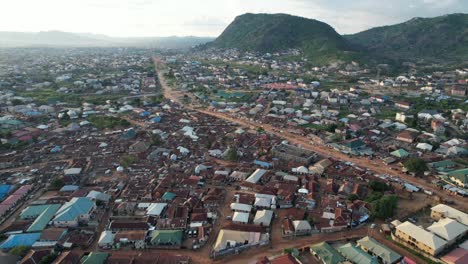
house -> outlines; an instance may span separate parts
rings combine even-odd
[[[356,139],[348,141],[343,144],[342,145],[344,150],[350,152],[355,152],[365,147],[366,146],[364,142],[360,139]]]
[[[260,180],[268,171],[263,169],[258,169],[254,171],[245,181],[253,184],[257,184]]]
[[[41,234],[42,233],[27,233],[25,234],[18,234],[10,235],[6,240],[5,239],[1,245],[0,243],[0,249],[10,249],[18,246],[22,246],[31,247],[39,238]]]
[[[370,254],[377,257],[382,263],[386,264],[390,264],[397,263],[402,257],[402,256],[385,246],[381,244],[372,238],[368,236],[365,237],[357,241],[357,245],[361,247],[361,249]]]
[[[424,252],[430,255],[435,256],[445,249],[447,242],[441,238],[427,231],[420,227],[415,225],[408,221],[396,226],[395,234],[396,238],[404,242],[404,244],[408,245]]]
[[[160,216],[163,211],[167,206],[167,203],[151,203],[148,207],[146,211],[146,214],[150,216]]]
[[[399,113],[396,113],[395,120],[401,122],[405,123],[407,121],[414,118],[414,116],[406,113],[401,112],[397,112]]]
[[[451,94],[454,96],[459,96],[463,97],[467,95],[467,88],[465,87],[454,85],[451,89]]]
[[[252,205],[245,204],[239,203],[231,203],[230,207],[232,211],[241,212],[250,213],[252,209]]]
[[[468,168],[463,168],[465,169],[455,170],[448,173],[447,172],[447,177],[454,182],[459,186],[464,187],[464,188],[468,187]]]
[[[401,101],[397,101],[399,102],[395,102],[395,107],[405,110],[409,110],[411,107],[411,103],[409,102]]]
[[[310,249],[311,253],[323,263],[326,264],[339,264],[344,262],[345,260],[336,249],[331,246],[326,242],[320,242],[322,243],[315,244],[311,246],[310,245]]]
[[[460,223],[465,224],[463,225],[468,226],[468,214],[465,213],[451,207],[444,204],[439,204],[431,208],[431,217],[435,220],[439,220],[445,218],[449,218],[455,220]]]
[[[257,262],[256,264],[303,264],[291,254],[286,254],[277,257],[271,258],[273,259],[268,259],[266,256],[258,261]]]
[[[98,246],[101,248],[111,248],[114,244],[114,240],[115,234],[111,231],[103,231],[100,236],[98,240]]]
[[[444,218],[433,224],[426,229],[436,235],[446,240],[448,245],[454,244],[456,242],[466,234],[468,230],[468,227],[452,219],[448,218]]]
[[[60,205],[58,204],[51,204],[46,207],[37,217],[27,230],[27,232],[40,232],[44,230],[48,224],[60,207]]]
[[[295,220],[291,222],[293,223],[294,231],[295,236],[307,235],[311,234],[312,230],[312,228],[309,222],[305,220]]]
[[[379,264],[379,263],[376,257],[372,257],[372,256],[368,254],[360,248],[350,243],[345,244],[345,245],[338,247],[338,250],[345,258],[353,263],[366,264]]]
[[[114,241],[115,243],[119,243],[124,245],[128,244],[132,245],[135,249],[144,249],[146,246],[145,238],[146,240],[147,231],[145,230],[138,230],[134,231],[119,231],[115,234]]]
[[[405,158],[409,156],[409,154],[406,150],[402,149],[397,149],[399,150],[396,150],[390,153],[391,155],[400,159]]]
[[[105,264],[107,259],[109,255],[109,253],[99,252],[92,252],[82,257],[80,263],[83,264]]]
[[[442,257],[441,256],[441,260],[445,263],[450,264],[463,264],[468,263],[468,250],[463,248],[457,248]]]
[[[139,142],[136,142],[129,147],[129,152],[132,153],[141,153],[147,151],[151,145],[149,143],[141,141],[137,141]]]
[[[220,252],[234,248],[242,246],[251,246],[269,242],[268,241],[268,235],[264,235],[260,232],[252,231],[241,231],[225,229],[221,229],[218,235],[215,243],[213,247],[213,252]]]
[[[270,226],[273,216],[273,211],[269,210],[258,210],[255,215],[253,222],[255,225],[266,226],[266,227]]]
[[[443,122],[439,120],[435,120],[435,119],[431,121],[431,127],[434,133],[434,134],[439,135],[444,135],[445,131],[445,127],[444,122]]]
[[[154,246],[160,248],[180,248],[182,244],[183,238],[183,231],[179,230],[156,230],[152,232],[151,237],[150,243]]]
[[[91,199],[93,201],[97,202],[101,202],[105,204],[107,204],[109,201],[111,197],[110,195],[100,192],[92,190],[93,191],[90,191],[86,197]]]
[[[243,224],[247,224],[249,221],[249,213],[241,212],[234,212],[232,219],[233,222],[236,223]]]
[[[75,197],[68,202],[63,205],[56,213],[54,217],[51,222],[54,226],[59,227],[77,227],[80,222],[88,222],[90,218],[91,213],[93,212],[96,207],[95,203],[91,199],[84,197]]]
[[[415,140],[417,136],[417,133],[407,130],[406,130],[398,134],[397,135],[396,140],[397,140],[408,143],[413,143]]]

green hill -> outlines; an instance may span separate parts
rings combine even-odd
[[[282,51],[292,48],[297,48],[302,50],[307,57],[316,62],[325,62],[340,59],[347,60],[353,58],[356,54],[357,49],[327,24],[316,20],[283,14],[245,14],[235,18],[235,19],[216,40],[206,45],[207,47],[218,48],[236,48],[240,50],[247,51],[271,52]]]
[[[403,23],[394,25],[374,28],[356,34],[344,36],[349,41],[366,49],[370,54],[392,60],[396,61],[409,60],[423,60],[429,62],[463,62],[468,60],[468,14],[453,14],[432,18],[415,18]]]

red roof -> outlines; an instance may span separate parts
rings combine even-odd
[[[463,264],[468,263],[468,250],[461,248],[457,248],[441,258],[444,262],[448,263],[459,264]]]

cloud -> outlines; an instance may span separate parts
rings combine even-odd
[[[193,35],[218,36],[230,22],[237,16],[247,12],[256,13],[286,13],[316,19],[329,24],[342,34],[358,32],[372,27],[404,22],[414,17],[428,17],[437,16],[449,13],[468,13],[468,0],[391,0],[387,1],[365,0],[354,1],[344,0],[166,0],[43,0],[19,0],[11,1],[2,0],[0,12],[0,31],[41,31],[54,29],[58,30],[76,32],[89,32],[119,36],[153,36],[176,35]]]

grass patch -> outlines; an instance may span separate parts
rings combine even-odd
[[[111,128],[122,127],[126,128],[130,126],[131,124],[126,120],[121,118],[108,116],[92,116],[88,118],[88,121],[98,128],[101,129]]]

